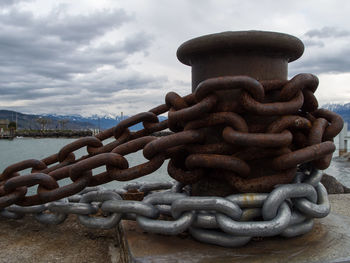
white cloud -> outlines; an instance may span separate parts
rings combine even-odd
[[[349,73],[335,74],[320,74],[319,77],[320,83],[318,88],[315,94],[319,101],[319,104],[322,105],[331,102],[338,103],[342,104],[350,102],[350,71]]]

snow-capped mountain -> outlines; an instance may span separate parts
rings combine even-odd
[[[340,115],[341,115],[345,122],[350,122],[350,103],[342,104],[329,103],[329,104],[322,105],[321,108],[324,108],[330,110],[339,114]]]
[[[91,128],[96,128],[104,130],[112,127],[116,125],[123,120],[124,120],[130,117],[128,116],[115,116],[115,117],[104,115],[106,116],[101,116],[95,115],[88,117],[84,117],[80,115],[45,115],[49,118],[61,120],[65,119],[66,120],[73,122],[88,123],[92,125]],[[143,127],[141,123],[130,127],[130,130],[138,130],[143,129]],[[168,119],[162,116],[159,116],[160,121]]]
[[[342,104],[329,103],[324,105],[321,107],[335,112],[340,112],[338,111],[343,112],[350,111],[350,103]]]

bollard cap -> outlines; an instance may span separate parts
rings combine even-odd
[[[250,53],[250,52],[266,54],[273,56],[284,58],[289,62],[296,60],[304,53],[304,46],[301,40],[294,36],[282,33],[263,31],[229,31],[225,32],[201,36],[187,41],[180,46],[177,51],[177,58],[183,63],[192,67],[192,60],[196,58],[214,53]]]

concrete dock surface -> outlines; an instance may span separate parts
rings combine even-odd
[[[185,234],[173,237],[146,233],[139,228],[134,221],[124,221],[119,228],[108,230],[89,229],[80,224],[76,217],[72,214],[63,224],[56,226],[47,226],[36,221],[33,217],[29,216],[19,220],[0,219],[0,262],[111,262],[115,263],[134,262],[265,262],[350,262],[350,194],[329,195],[332,208],[331,214],[325,218],[317,220],[312,231],[304,236],[288,239],[278,237],[255,239],[243,248],[224,248],[200,243]]]
[[[119,242],[118,229],[104,230],[86,228],[86,227],[79,223],[78,218],[74,215],[70,215],[66,221],[59,225],[45,225],[38,222],[31,216],[27,216],[20,220],[0,219],[0,263],[5,263],[49,262],[53,263],[60,262],[108,262],[120,262],[120,257],[124,254],[119,252]]]

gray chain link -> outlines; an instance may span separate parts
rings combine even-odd
[[[45,213],[45,210],[34,214],[36,220],[44,224],[56,224],[56,225],[64,222],[68,216],[68,214],[64,213]],[[68,199],[65,198],[58,201],[56,201],[56,202],[68,205],[69,203]],[[47,209],[50,205],[49,203],[44,205]]]
[[[244,245],[254,237],[271,236],[280,235],[286,237],[292,237],[304,234],[310,231],[314,224],[313,219],[327,216],[330,210],[326,188],[320,183],[323,174],[315,168],[297,173],[294,183],[277,186],[271,193],[258,193],[236,194],[225,197],[205,197],[189,196],[190,187],[177,182],[145,183],[136,182],[127,184],[123,189],[115,190],[108,190],[102,187],[88,187],[78,194],[65,199],[42,205],[23,207],[15,205],[0,210],[0,216],[12,219],[18,219],[23,217],[27,214],[33,214],[38,221],[45,224],[58,224],[63,222],[69,214],[76,214],[83,225],[94,228],[106,229],[115,227],[121,219],[136,220],[139,226],[147,232],[174,235],[181,233],[188,230],[192,237],[202,242],[228,247],[235,247]],[[122,200],[121,195],[131,189],[137,189],[145,194],[143,201],[134,201]],[[164,218],[167,220],[161,220],[160,215]]]

